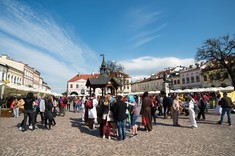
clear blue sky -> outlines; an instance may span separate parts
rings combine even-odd
[[[234,34],[235,22],[234,18],[235,12],[234,8],[235,4],[235,0],[131,0],[42,0],[38,1],[32,0],[0,0],[0,54],[7,54],[12,58],[27,63],[40,71],[44,79],[51,87],[53,91],[62,92],[65,90],[66,82],[78,72],[85,73],[98,72],[98,67],[101,62],[101,58],[99,54],[104,53],[107,60],[112,60],[117,61],[123,65],[126,73],[135,78],[146,76],[155,73],[164,68],[179,65],[188,65],[192,63],[198,47],[202,46],[203,41],[209,38],[217,38],[226,34]]]

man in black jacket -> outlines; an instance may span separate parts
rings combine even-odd
[[[227,112],[229,126],[231,126],[232,122],[231,124],[232,120],[231,122],[231,112],[233,105],[232,101],[230,97],[228,97],[226,92],[223,93],[223,98],[222,98],[220,103],[222,108],[222,112],[220,121],[217,123],[221,125],[223,123],[223,119],[226,112]]]
[[[170,96],[168,97],[167,98],[166,93],[164,93],[163,96],[163,100],[164,114],[164,119],[166,119],[168,114],[171,112],[172,100]]]
[[[118,140],[125,140],[126,136],[126,117],[127,119],[126,114],[127,104],[122,100],[122,96],[118,96],[117,98],[117,102],[115,104],[114,112],[115,118],[117,122],[118,130]]]
[[[25,97],[24,100],[25,104],[24,105],[24,114],[23,127],[22,131],[26,131],[26,125],[27,119],[29,116],[29,122],[31,126],[32,124],[32,130],[35,130],[35,123],[34,112],[34,108],[33,108],[34,106],[35,98],[32,92],[29,92],[27,95],[26,99]]]

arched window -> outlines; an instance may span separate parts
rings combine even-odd
[[[13,83],[14,83],[13,79],[13,75],[12,74],[10,82]]]
[[[4,80],[5,76],[5,73],[2,73],[2,81],[6,81]]]
[[[16,84],[17,83],[16,80],[16,75],[14,78],[14,83]]]

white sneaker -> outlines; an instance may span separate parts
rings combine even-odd
[[[109,135],[108,139],[110,140],[111,138]]]
[[[32,130],[34,128],[31,126],[29,126],[29,129]]]
[[[24,128],[23,127],[19,127],[19,129],[20,131],[24,131]]]

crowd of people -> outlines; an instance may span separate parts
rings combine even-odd
[[[205,115],[208,110],[209,100],[215,97],[216,101],[216,105],[215,109],[219,109],[218,114],[221,114],[221,118],[218,124],[222,124],[225,113],[227,113],[229,126],[232,124],[231,119],[231,110],[234,105],[229,97],[227,97],[227,93],[223,93],[222,99],[220,93],[213,94],[201,94],[197,93],[193,94],[185,94],[177,95],[179,94],[166,95],[166,93],[162,92],[158,95],[152,96],[147,93],[149,92],[144,92],[141,98],[142,103],[140,111],[138,111],[137,106],[137,102],[138,98],[130,94],[124,97],[120,96],[115,97],[109,94],[108,94],[103,97],[97,97],[94,95],[90,98],[84,100],[84,120],[90,131],[94,129],[96,124],[99,124],[100,137],[110,139],[110,133],[112,128],[113,137],[114,135],[119,140],[125,140],[126,136],[126,127],[130,129],[131,133],[130,138],[134,137],[138,135],[138,126],[137,121],[140,114],[142,118],[142,124],[146,132],[149,132],[153,130],[153,125],[157,125],[156,118],[163,115],[163,119],[172,118],[173,126],[181,126],[179,123],[178,118],[180,114],[184,113],[189,116],[189,119],[191,123],[191,127],[194,129],[198,127],[197,120],[206,120],[206,115]]]
[[[35,95],[30,91],[25,98],[16,98],[12,100],[11,107],[13,111],[14,117],[18,117],[20,110],[23,110],[24,117],[20,125],[19,130],[24,131],[28,129],[35,131],[35,124],[41,124],[44,129],[50,130],[52,126],[56,125],[55,117],[59,115],[64,118],[66,111],[71,111],[70,106],[73,105],[73,111],[76,113],[80,112],[81,116],[79,117],[83,121],[90,131],[95,131],[98,127],[100,136],[104,139],[111,139],[111,136],[115,137],[119,140],[126,140],[126,130],[130,131],[129,137],[132,138],[137,136],[140,125],[144,126],[144,131],[149,132],[153,131],[153,125],[157,124],[156,118],[161,117],[164,119],[172,118],[172,125],[175,126],[180,127],[179,120],[179,116],[183,114],[188,115],[193,129],[198,127],[197,122],[199,120],[206,120],[206,114],[210,99],[215,99],[216,104],[215,107],[216,113],[221,115],[218,125],[223,123],[225,113],[227,113],[228,119],[228,124],[232,125],[231,116],[231,110],[234,105],[229,97],[227,97],[227,93],[223,93],[223,97],[221,97],[220,93],[208,94],[201,94],[197,93],[193,94],[169,94],[168,97],[164,91],[157,95],[149,95],[147,91],[141,96],[134,96],[130,94],[126,96],[114,96],[110,94],[106,94],[104,97],[93,94],[91,97],[86,96],[80,97],[67,97],[65,94],[63,97],[57,98],[53,96]],[[137,123],[139,115],[141,118],[141,123]],[[40,113],[40,119],[37,118]],[[140,109],[137,108],[141,105]]]

